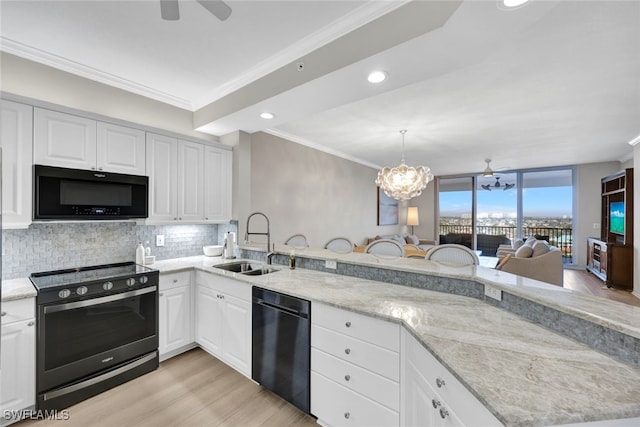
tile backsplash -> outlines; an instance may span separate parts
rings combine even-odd
[[[146,248],[148,241],[151,248],[151,254],[156,256],[156,260],[198,255],[202,255],[202,245],[222,244],[224,234],[228,231],[237,231],[237,222],[233,221],[229,224],[197,225],[139,225],[133,222],[69,223],[33,223],[28,229],[18,230],[2,230],[2,279],[28,277],[30,273],[35,272],[127,261],[134,261],[136,244],[141,241]],[[156,248],[155,241],[158,234],[165,235],[165,246]]]

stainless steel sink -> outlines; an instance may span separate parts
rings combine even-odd
[[[211,267],[222,269],[224,270],[247,275],[261,275],[268,274],[279,270],[274,268],[258,262],[244,261],[235,261],[231,262],[222,264],[214,265]]]

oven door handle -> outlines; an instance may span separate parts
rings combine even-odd
[[[68,303],[49,306],[44,306],[44,313],[46,314],[84,307],[88,307],[129,298],[158,291],[154,285],[153,287],[149,287],[108,296],[95,298],[82,301]]]

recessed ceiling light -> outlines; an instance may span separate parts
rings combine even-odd
[[[511,9],[519,7],[531,0],[502,0],[498,2],[501,3],[505,7],[503,8]]]
[[[368,81],[371,83],[379,83],[385,80],[387,77],[386,73],[382,71],[373,71],[375,72],[371,72],[368,76]]]
[[[260,116],[261,118],[269,120],[274,118],[276,116],[272,113],[268,112],[264,112],[260,114]]]

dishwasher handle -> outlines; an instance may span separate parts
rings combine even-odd
[[[270,308],[288,313],[297,317],[308,319],[308,314],[292,308],[280,305],[274,304],[259,298],[254,298],[254,304],[265,306]]]

